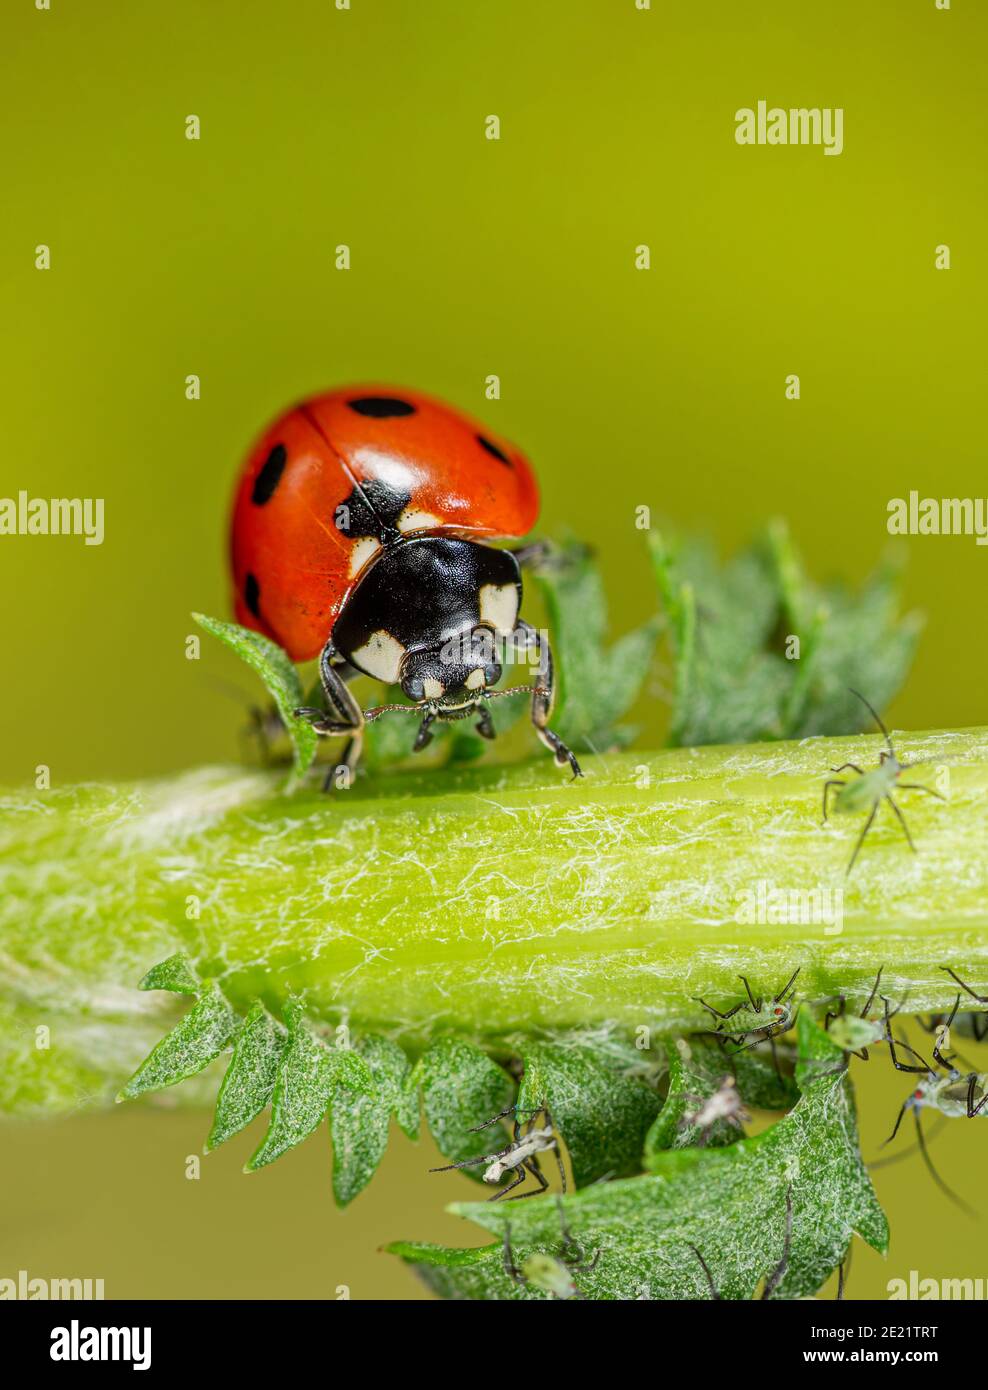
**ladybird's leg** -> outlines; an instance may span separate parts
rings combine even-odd
[[[538,681],[532,697],[531,718],[539,740],[553,753],[556,766],[563,767],[569,764],[575,778],[583,775],[575,755],[547,725],[552,710],[554,689],[553,661],[550,645],[526,622],[520,619],[515,630],[515,640],[522,638],[537,655],[539,663]]]
[[[426,747],[433,739],[433,734],[430,727],[434,721],[436,717],[435,713],[425,713],[413,744],[412,752],[417,752]]]
[[[497,736],[496,731],[489,708],[485,706],[479,708],[478,713],[478,719],[475,727],[478,734],[482,737],[489,740],[494,740]]]
[[[320,678],[327,705],[326,711],[317,711],[305,706],[296,711],[297,717],[309,719],[317,733],[322,736],[350,735],[342,759],[327,773],[324,790],[331,787],[335,773],[343,767],[352,774],[361,756],[364,720],[362,711],[346,682],[356,671],[342,662],[331,642],[327,642],[320,656]]]
[[[546,539],[540,539],[514,548],[509,548],[509,553],[513,555],[520,568],[531,569],[537,568],[558,554],[558,548],[550,541]]]

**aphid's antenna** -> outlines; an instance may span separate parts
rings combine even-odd
[[[722,1297],[717,1289],[711,1272],[703,1256],[697,1247],[690,1243],[688,1247],[692,1250],[700,1264],[706,1276],[710,1290],[711,1299],[718,1301],[722,1301]]]
[[[948,1186],[937,1172],[929,1156],[921,1125],[919,1114],[917,1110],[915,1117],[918,1145],[925,1164],[936,1184],[948,1198],[952,1202],[968,1215],[973,1216],[977,1215],[976,1211]]]
[[[766,1279],[761,1296],[762,1300],[770,1299],[781,1282],[785,1274],[790,1258],[793,1221],[792,1187],[791,1182],[787,1187],[786,1196],[786,1210],[785,1233],[782,1255],[774,1270]]]
[[[957,984],[967,993],[978,1002],[983,1004],[988,1003],[988,996],[982,996],[976,993],[973,989],[963,982],[955,972],[949,967],[942,966],[941,969],[950,975]]]
[[[466,1167],[473,1166],[493,1160],[497,1155],[492,1154],[490,1155],[481,1155],[454,1163],[430,1169],[429,1172],[436,1172],[449,1171]],[[508,1151],[500,1151],[503,1153]]]
[[[775,997],[775,1002],[782,1002],[788,994],[796,979],[800,972],[801,967],[797,967],[786,984]]]
[[[857,696],[871,713],[882,733],[884,737],[890,753],[893,758],[896,757],[894,748],[891,741],[888,731],[882,720],[875,709],[863,694],[852,687],[848,687],[851,693]]]

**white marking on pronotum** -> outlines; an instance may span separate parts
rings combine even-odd
[[[394,684],[398,682],[400,665],[406,649],[389,633],[382,629],[374,632],[368,641],[360,648],[353,652],[353,661],[362,671],[387,684]]]
[[[517,588],[512,584],[502,585],[486,584],[481,587],[479,593],[479,613],[481,621],[488,624],[499,633],[511,633],[516,625],[518,613],[518,597]]]

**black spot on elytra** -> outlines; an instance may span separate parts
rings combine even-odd
[[[479,434],[476,437],[479,444],[490,454],[508,467],[512,466],[510,458],[504,453],[502,449],[483,435]]]
[[[255,478],[252,491],[252,502],[258,506],[266,504],[271,498],[279,483],[287,460],[287,450],[280,442],[271,449],[265,462]]]
[[[259,603],[260,595],[259,583],[253,573],[247,573],[244,588],[244,598],[247,608],[256,619],[260,619]]]
[[[362,416],[379,419],[386,418],[407,416],[415,413],[416,407],[412,404],[399,398],[388,397],[369,396],[350,400],[348,404],[351,409]]]
[[[382,479],[369,479],[353,490],[347,498],[337,509],[334,520],[338,530],[351,538],[370,536],[383,540],[388,532],[397,532],[397,518],[410,501],[411,493],[395,488]]]

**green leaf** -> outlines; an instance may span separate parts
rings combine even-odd
[[[150,969],[141,981],[138,987],[142,990],[157,990],[196,995],[202,990],[202,984],[195,972],[191,962],[184,953],[178,952]]]
[[[793,1230],[789,1264],[775,1297],[792,1298],[815,1293],[843,1258],[855,1232],[881,1253],[887,1248],[888,1230],[860,1155],[851,1091],[840,1053],[804,1009],[798,1020],[801,1098],[792,1111],[758,1136],[721,1148],[671,1150],[652,1156],[653,1174],[592,1185],[561,1200],[570,1234],[588,1258],[599,1251],[596,1267],[574,1272],[574,1281],[589,1299],[709,1299],[709,1286],[690,1245],[699,1248],[711,1270],[717,1290],[724,1298],[749,1299],[780,1260],[783,1248],[787,1189],[792,1190]],[[495,1243],[468,1252],[406,1242],[390,1247],[444,1297],[498,1299],[545,1297],[530,1285],[518,1286],[502,1271],[502,1240],[508,1223],[515,1265],[537,1250],[559,1256],[562,1240],[558,1200],[544,1196],[519,1203],[457,1203],[451,1208],[497,1236]],[[822,1058],[834,1064],[822,1074],[813,1064]]]
[[[297,670],[283,649],[265,637],[240,626],[194,612],[191,616],[201,627],[231,648],[260,678],[274,701],[293,745],[294,781],[298,782],[310,767],[315,756],[318,736],[309,722],[294,718],[294,710],[303,704],[303,693]]]
[[[267,1011],[262,1004],[256,1003],[250,1010],[236,1039],[231,1060],[218,1093],[213,1125],[205,1147],[208,1153],[247,1126],[271,1100],[281,1060],[287,1044],[287,1031]]]
[[[228,1047],[239,1026],[238,1018],[215,983],[208,986],[197,1002],[172,1030],[159,1042],[121,1090],[117,1100],[131,1099],[145,1093],[162,1089],[194,1075],[201,1071]]]
[[[626,1077],[587,1047],[532,1043],[522,1046],[524,1073],[518,1097],[519,1112],[525,1119],[526,1113],[547,1104],[553,1123],[565,1141],[577,1188],[607,1177],[622,1177],[641,1171],[641,1156],[645,1137],[662,1103],[657,1094],[640,1080]]]
[[[607,603],[602,581],[586,547],[573,545],[536,575],[550,615],[558,692],[557,709],[551,725],[571,747],[591,746],[601,752],[629,741],[634,732],[618,725],[639,694],[653,657],[660,621],[656,618],[609,646],[607,642]]]
[[[809,581],[784,525],[775,522],[755,545],[722,566],[708,543],[698,540],[671,540],[656,531],[649,536],[653,565],[667,619],[675,670],[670,743],[688,746],[857,732],[870,726],[870,715],[847,687],[859,688],[879,707],[900,687],[913,657],[918,630],[916,618],[899,618],[895,574],[887,566],[855,596],[840,587],[818,588]],[[798,657],[791,639],[799,638]]]
[[[332,1100],[330,1122],[333,1150],[333,1186],[337,1204],[342,1207],[354,1199],[371,1179],[386,1151],[392,1114],[410,1138],[417,1137],[418,1123],[417,1102],[411,1106],[407,1083],[411,1068],[404,1051],[395,1043],[383,1037],[371,1035],[356,1042],[356,1050],[367,1064],[375,1087],[371,1094],[361,1094],[339,1086]]]
[[[712,1096],[725,1076],[732,1075],[743,1100],[747,1105],[764,1109],[786,1109],[798,1100],[798,1092],[794,1078],[788,1075],[779,1076],[770,1059],[748,1048],[728,1054],[712,1039],[698,1036],[687,1039],[665,1039],[669,1068],[669,1086],[665,1104],[646,1137],[645,1150],[646,1167],[653,1154],[666,1150],[688,1147],[700,1141],[701,1135],[695,1126],[682,1124],[684,1115],[696,1108],[696,1102]],[[723,1121],[717,1121],[709,1130],[704,1142],[711,1147],[733,1143],[739,1138],[738,1128]]]
[[[515,1087],[509,1075],[476,1046],[456,1038],[444,1038],[433,1043],[421,1056],[413,1069],[409,1082],[410,1088],[421,1087],[427,1123],[441,1153],[454,1162],[497,1151],[510,1141],[502,1122],[475,1132],[477,1126],[482,1125],[506,1109],[512,1102]],[[464,1168],[464,1173],[479,1180],[482,1172]]]
[[[285,1007],[288,1038],[279,1066],[273,1094],[271,1122],[263,1140],[246,1165],[246,1171],[253,1171],[272,1162],[310,1135],[326,1115],[337,1086],[344,1085],[350,1090],[369,1093],[374,1087],[367,1062],[351,1049],[328,1047],[308,1029],[301,1006],[297,1002]]]

